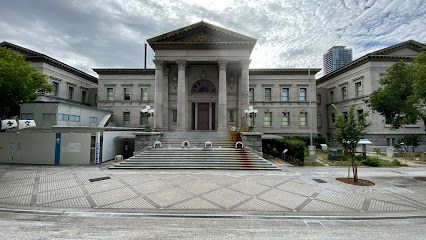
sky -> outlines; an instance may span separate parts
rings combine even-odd
[[[331,46],[340,45],[352,48],[355,59],[373,51],[410,39],[426,43],[426,0],[254,0],[250,1],[238,0],[99,0],[39,0],[0,0],[0,41],[8,41],[43,53],[97,77],[91,68],[136,68],[143,67],[144,44],[145,40],[176,29],[202,20],[258,39],[252,54],[250,68],[322,68],[322,56]],[[154,55],[153,49],[148,49],[148,68],[154,68],[152,60]]]

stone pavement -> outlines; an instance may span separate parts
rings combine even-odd
[[[417,176],[426,176],[426,168],[392,168],[382,169],[360,168],[360,177],[373,181],[377,185],[370,187],[351,186],[336,181],[334,177],[345,177],[346,168],[307,168],[288,167],[281,171],[230,171],[194,170],[109,170],[104,166],[42,166],[1,164],[0,169],[0,206],[7,208],[18,208],[23,206],[57,208],[87,208],[125,210],[141,212],[172,212],[183,213],[187,212],[208,213],[252,213],[283,214],[291,212],[312,213],[328,213],[332,214],[372,212],[413,212],[426,210],[426,181],[414,179]],[[92,182],[88,179],[107,176],[111,178],[103,181]],[[324,183],[317,182],[313,179],[322,179]]]

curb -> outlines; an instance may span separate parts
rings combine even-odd
[[[49,216],[57,216],[93,218],[185,218],[226,219],[241,219],[245,220],[249,219],[266,220],[387,220],[410,219],[426,219],[426,211],[382,213],[384,212],[369,214],[363,213],[356,215],[338,215],[318,213],[297,213],[293,212],[269,213],[241,212],[235,213],[204,213],[198,212],[188,213],[172,211],[162,212],[135,212],[125,211],[128,209],[121,209],[121,211],[108,211],[99,209],[87,211],[87,209],[50,209],[12,208],[0,207],[0,213],[40,215]]]

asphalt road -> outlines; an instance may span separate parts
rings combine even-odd
[[[329,239],[402,239],[406,240],[417,239],[425,239],[426,233],[426,218],[404,219],[355,220],[312,219],[308,218],[294,219],[243,219],[207,218],[152,217],[141,217],[81,216],[47,216],[42,214],[10,213],[1,212],[0,217],[0,239],[118,239],[122,240],[127,239]]]

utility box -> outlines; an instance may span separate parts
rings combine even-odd
[[[387,147],[386,151],[387,157],[392,158],[394,157],[394,147]]]

